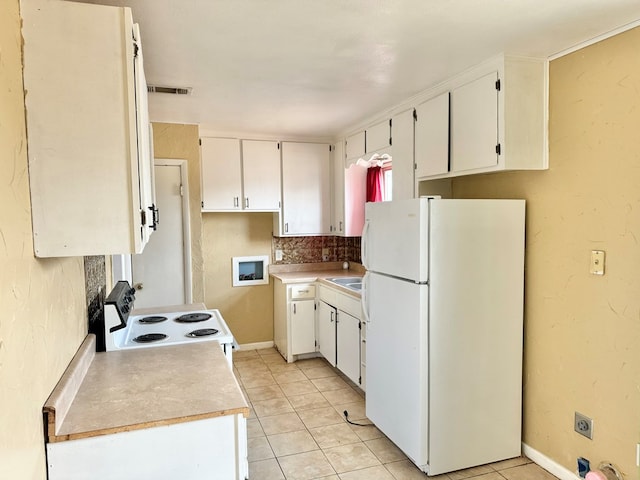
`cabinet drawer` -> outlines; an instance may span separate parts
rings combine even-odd
[[[350,296],[346,295],[339,295],[336,307],[339,309],[359,319],[361,318],[361,305],[360,300]]]
[[[289,287],[289,299],[291,300],[310,299],[314,299],[316,294],[315,285],[303,284],[305,285],[293,285]]]

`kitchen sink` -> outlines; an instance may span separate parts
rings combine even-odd
[[[362,287],[362,277],[338,277],[336,278],[331,278],[327,280],[338,285],[348,288],[355,291],[360,291]]]

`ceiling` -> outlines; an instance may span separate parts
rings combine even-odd
[[[251,133],[289,137],[330,137],[346,130],[459,72],[502,52],[547,58],[583,42],[640,19],[640,0],[88,0],[92,3],[130,6],[141,30],[146,74],[149,85],[192,87],[190,96],[150,93],[150,114],[152,121],[201,124],[210,130]]]

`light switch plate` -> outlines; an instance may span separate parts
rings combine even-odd
[[[604,275],[605,261],[605,253],[606,252],[602,251],[595,250],[591,252],[590,273],[596,275]]]

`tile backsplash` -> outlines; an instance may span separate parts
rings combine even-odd
[[[309,237],[272,237],[272,263],[278,265],[308,263],[331,262],[342,262],[347,261],[352,262],[361,263],[360,249],[361,241],[360,237],[315,236],[314,236]],[[275,261],[275,250],[282,250],[284,258],[280,261]],[[323,250],[326,250],[326,257],[323,259]]]
[[[85,285],[87,308],[87,312],[89,324],[96,322],[100,322],[104,314],[104,304],[106,292],[106,269],[104,256],[86,256],[84,259]]]

